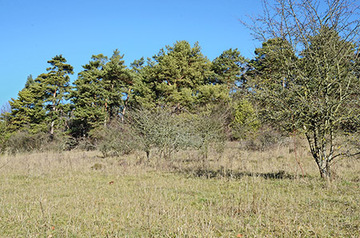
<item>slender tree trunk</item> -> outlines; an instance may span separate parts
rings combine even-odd
[[[318,166],[321,178],[322,178],[328,181],[329,183],[331,180],[331,175],[332,175],[331,173],[330,164],[326,158],[324,158],[324,160],[320,163],[318,163]]]
[[[131,91],[131,89],[129,89],[128,92],[127,97],[125,101],[123,110],[122,111],[122,116],[121,120],[124,121],[124,118],[126,111],[127,106]]]
[[[316,156],[316,158],[314,157],[318,167],[321,178],[322,178],[328,181],[331,181],[331,177],[330,160],[330,155],[326,155],[326,152],[323,150],[318,150],[315,156]]]
[[[55,121],[53,117],[50,125],[50,137],[52,141],[54,138],[54,131]],[[54,117],[54,113],[55,114],[57,110],[56,109],[56,96],[57,94],[56,89],[53,94],[53,100],[52,105],[53,103],[52,107],[53,115]]]
[[[326,140],[323,138],[318,138],[318,134],[314,130],[314,135],[312,138],[307,132],[306,135],[307,139],[310,147],[311,153],[316,163],[319,170],[320,176],[322,178],[330,182],[331,180],[331,173],[330,164],[333,154],[333,150],[331,149],[329,153],[330,154],[327,154],[326,149]],[[332,141],[329,143],[331,143],[330,147],[332,148]]]
[[[108,105],[106,101],[105,103],[105,113],[104,124],[104,128],[106,128],[108,113]]]
[[[55,121],[53,121],[51,122],[50,135],[50,139],[53,140],[54,138],[54,127]]]

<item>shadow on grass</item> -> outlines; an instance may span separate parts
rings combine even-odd
[[[220,169],[216,170],[197,168],[199,169],[183,171],[185,172],[192,175],[196,177],[217,178],[226,178],[239,179],[246,176],[249,177],[261,177],[265,179],[296,179],[297,177],[293,175],[289,174],[282,170],[278,172],[266,173],[261,173],[243,172],[230,170]]]

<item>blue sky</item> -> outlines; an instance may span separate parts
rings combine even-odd
[[[139,0],[135,1],[109,0],[94,1],[90,0],[64,0],[60,1],[44,0],[0,0],[0,106],[12,98],[16,98],[18,93],[24,86],[27,76],[32,74],[34,78],[40,74],[45,73],[48,66],[47,61],[56,55],[62,54],[74,68],[75,74],[71,77],[72,81],[77,78],[77,73],[82,70],[82,65],[87,64],[92,55],[101,53],[108,56],[112,55],[113,50],[118,49],[124,55],[125,62],[128,66],[133,60],[143,57],[151,57],[166,45],[171,45],[180,40],[187,40],[192,44],[198,41],[202,49],[203,54],[212,60],[226,50],[230,48],[238,48],[245,57],[252,57],[255,48],[260,42],[253,41],[249,31],[238,20],[245,19],[247,15],[255,15],[261,8],[261,0],[209,0],[147,1]]]

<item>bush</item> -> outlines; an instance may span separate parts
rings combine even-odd
[[[1,121],[0,122],[0,154],[4,153],[6,149],[6,126],[5,122]]]
[[[34,134],[32,134],[26,131],[17,131],[8,138],[6,145],[7,143],[7,149],[10,154],[14,154],[39,150],[42,148],[42,145],[47,145],[50,141],[49,135],[41,132]]]
[[[148,159],[152,148],[156,148],[160,152],[160,156],[169,159],[173,153],[183,149],[192,148],[204,151],[205,158],[207,157],[207,153],[210,143],[225,142],[224,124],[224,120],[220,118],[219,114],[211,113],[214,111],[205,111],[197,114],[183,113],[177,114],[166,108],[157,108],[154,112],[146,109],[141,109],[130,112],[127,118],[132,129],[138,136],[141,147],[147,153]]]
[[[219,152],[223,151],[226,139],[226,121],[226,116],[216,110],[211,110],[209,111],[204,111],[197,114],[189,115],[189,119],[186,123],[190,136],[189,146],[196,149],[201,151],[203,155],[203,159],[207,159],[210,147],[216,148]]]
[[[76,140],[70,136],[62,133],[55,134],[52,138],[48,133],[43,132],[31,133],[27,131],[17,131],[10,135],[6,142],[6,149],[10,154],[14,154],[27,152],[38,151],[54,151],[59,152],[73,149],[76,145]]]
[[[256,112],[252,104],[247,100],[245,98],[234,103],[233,106],[232,120],[230,125],[232,134],[232,139],[238,140],[239,139],[245,139],[254,135],[259,128],[261,123],[257,116]]]
[[[114,120],[111,124],[107,126],[107,128],[98,131],[98,138],[100,138],[100,142],[98,148],[102,153],[104,157],[113,156],[117,156],[130,153],[137,149],[141,148],[138,137],[132,130],[129,125],[120,121]]]
[[[242,144],[243,149],[254,151],[264,151],[273,148],[274,146],[284,142],[287,137],[271,127],[264,126],[261,128],[255,133],[250,137],[243,141]]]
[[[75,148],[77,144],[77,143],[76,139],[64,133],[58,132],[60,133],[55,134],[51,140],[47,143],[46,143],[41,146],[41,150],[46,151],[54,151],[59,152],[64,151],[68,151]]]
[[[154,110],[140,109],[129,111],[123,121],[115,120],[105,128],[100,127],[93,131],[92,138],[98,141],[97,147],[102,153],[104,157],[128,154],[136,150],[141,150],[145,152],[149,160],[150,158],[150,151],[154,149],[158,151],[161,158],[170,159],[173,154],[180,150],[191,148],[201,151],[206,159],[210,145],[213,144],[218,150],[222,149],[226,138],[225,133],[224,118],[219,113],[212,110],[203,111],[196,114],[184,113],[176,113],[170,108],[158,108]]]
[[[145,109],[140,109],[130,112],[127,117],[128,122],[133,132],[136,134],[140,144],[139,147],[143,149],[146,153],[149,160],[151,148],[154,148],[158,149],[161,157],[170,158],[172,153],[184,148],[188,147],[188,137],[189,137],[184,119],[179,114],[172,113],[170,109],[158,108],[156,110],[152,111]]]
[[[88,151],[92,151],[97,149],[96,145],[94,140],[90,138],[79,138],[78,140],[77,138],[76,145],[75,149],[76,148],[82,150]]]

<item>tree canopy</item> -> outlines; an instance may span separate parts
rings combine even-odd
[[[351,152],[349,148],[336,146],[339,130],[344,123],[358,121],[359,109],[359,89],[360,83],[357,65],[359,60],[358,46],[359,26],[360,21],[355,17],[352,4],[348,1],[327,1],[326,3],[318,1],[294,1],[276,0],[276,5],[271,5],[265,0],[265,5],[274,8],[266,8],[266,13],[258,22],[260,27],[254,27],[256,36],[265,39],[262,48],[255,50],[256,56],[251,62],[252,69],[248,73],[253,79],[254,96],[259,100],[263,117],[272,123],[279,125],[288,132],[295,131],[304,133],[308,141],[311,153],[319,169],[321,176],[329,179],[331,175],[331,164],[335,158],[347,155],[354,155],[358,152]],[[327,4],[325,11],[320,10],[319,4]]]
[[[104,132],[112,134],[123,133],[122,141],[126,141],[125,134],[130,138],[144,139],[145,134],[150,138],[156,128],[162,131],[172,130],[172,136],[166,139],[166,149],[181,134],[183,138],[191,138],[191,132],[185,132],[184,127],[189,124],[186,118],[202,118],[212,122],[215,117],[219,120],[223,131],[221,135],[227,134],[229,139],[243,139],[248,131],[254,131],[266,124],[288,133],[302,133],[307,138],[311,153],[318,167],[321,176],[328,179],[331,175],[331,166],[336,158],[360,154],[356,147],[338,146],[339,138],[359,131],[360,119],[359,91],[360,87],[359,39],[360,21],[356,16],[358,10],[352,1],[289,0],[276,0],[272,2],[264,0],[264,14],[254,19],[254,23],[250,26],[256,38],[261,40],[262,46],[257,48],[252,59],[245,59],[236,47],[225,50],[212,61],[203,54],[199,43],[191,44],[186,41],[178,41],[163,48],[151,58],[140,58],[127,66],[119,50],[115,50],[110,57],[101,54],[93,55],[71,85],[70,78],[74,70],[62,55],[57,55],[47,62],[51,65],[45,71],[34,79],[30,75],[17,97],[9,102],[11,109],[7,112],[2,112],[0,119],[0,140],[4,143],[18,132],[31,134],[44,133],[52,140],[59,135],[65,135],[77,141],[90,138],[95,141],[103,136]],[[143,140],[143,146],[148,154],[150,148],[158,144],[154,141]],[[133,133],[128,131],[137,123],[146,127],[147,132],[137,129]],[[197,121],[193,126],[202,131],[212,129]],[[149,123],[146,118],[157,121]],[[161,115],[161,109],[167,110]],[[179,119],[184,123],[175,123]]]

